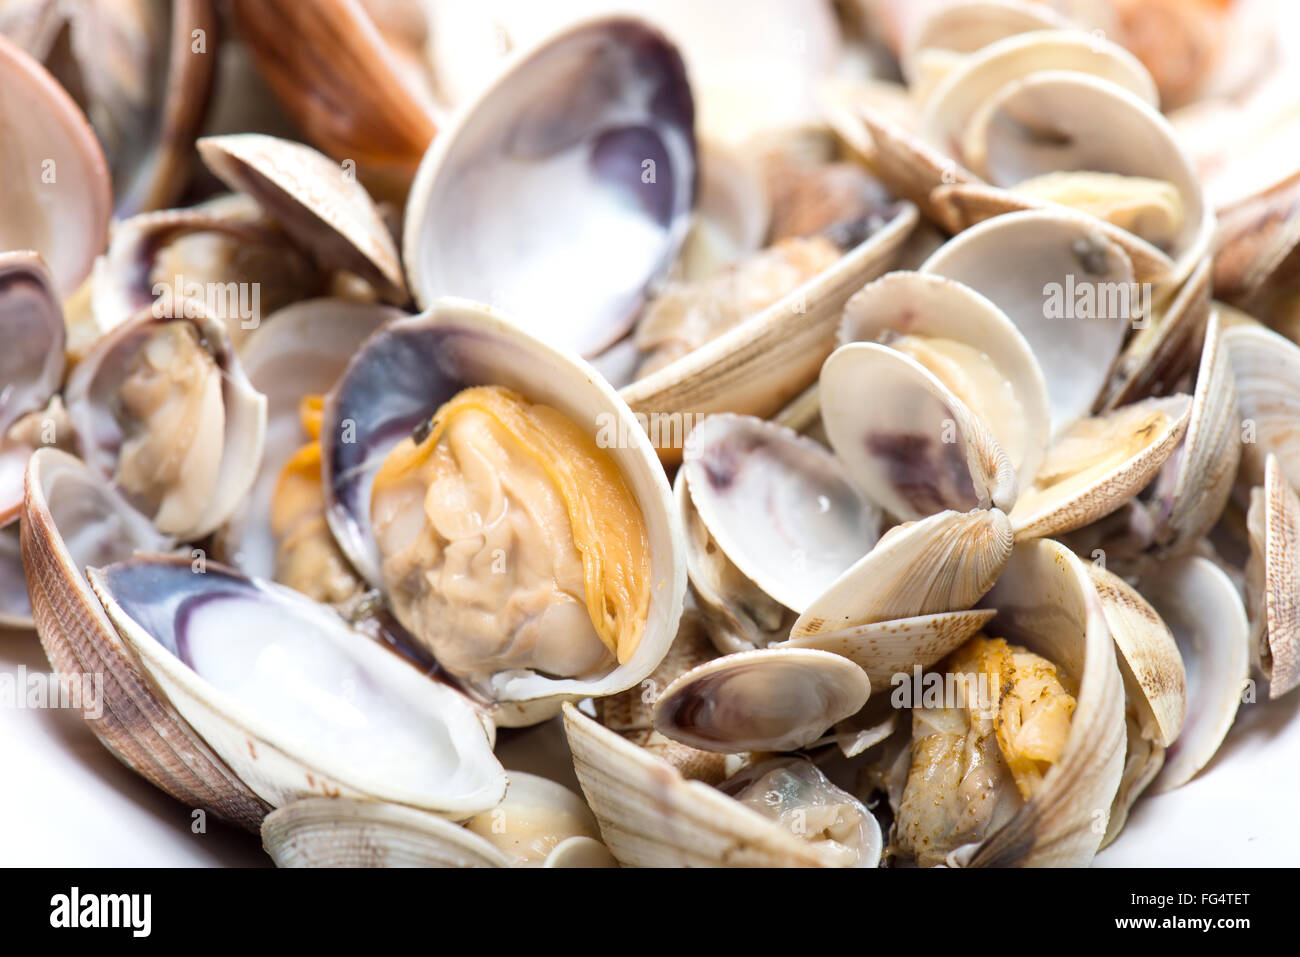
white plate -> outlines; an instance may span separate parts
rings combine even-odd
[[[192,810],[176,802],[118,763],[98,742],[75,712],[0,707],[0,767],[5,769],[0,794],[0,865],[71,866],[256,866],[269,864],[257,837],[209,820],[206,833],[192,833]],[[1243,705],[1234,728],[1211,766],[1181,790],[1140,801],[1119,839],[1097,857],[1097,866],[1248,865],[1294,865],[1300,861],[1300,816],[1294,808],[1300,797],[1300,695],[1299,691],[1282,700]],[[503,733],[502,760],[509,767],[554,776],[557,768],[567,768],[567,750],[556,722],[524,734]],[[34,634],[0,632],[0,672],[48,672],[48,665]],[[577,788],[570,771],[564,783]]]

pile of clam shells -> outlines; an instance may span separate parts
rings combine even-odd
[[[88,725],[114,756],[171,796],[256,833],[279,866],[1081,866],[1118,838],[1135,801],[1183,786],[1213,759],[1244,700],[1288,694],[1300,678],[1300,89],[1266,1],[1170,0],[658,0],[654,3],[397,0],[2,0],[0,31],[0,625],[35,630],[55,672],[102,682]]]

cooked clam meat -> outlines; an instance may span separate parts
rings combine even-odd
[[[958,649],[941,667],[949,677],[944,686],[953,696],[939,704],[914,709],[911,766],[898,811],[895,833],[897,849],[923,867],[946,863],[949,854],[965,845],[980,842],[1008,821],[1025,801],[1035,795],[1048,771],[1064,752],[1076,703],[1072,681],[1050,661],[1002,639],[977,636]]]
[[[648,538],[644,519],[617,465],[580,426],[558,411],[499,387],[470,387],[440,407],[427,426],[393,448],[375,477],[371,502],[371,515],[385,588],[397,618],[453,673],[478,681],[504,670],[527,669],[559,677],[591,676],[628,662],[640,641],[650,599]]]
[[[276,543],[274,579],[318,601],[339,604],[357,595],[362,589],[362,585],[330,532],[326,517],[326,501],[321,479],[320,434],[323,400],[321,396],[311,395],[303,398],[299,408],[303,429],[310,439],[291,456],[281,472],[273,493],[271,507],[271,531]]]
[[[1187,214],[1186,206],[1175,185],[1166,181],[1114,173],[1058,171],[1031,178],[1016,185],[1016,192],[1068,206],[1093,215],[1165,249],[1171,248],[1185,225]]]
[[[118,393],[124,435],[115,479],[136,503],[142,503],[161,532],[178,534],[188,528],[212,496],[218,477],[222,446],[204,438],[223,434],[225,414],[222,395],[222,375],[212,355],[205,349],[193,324],[183,321],[171,321],[153,331],[131,362]]]
[[[635,332],[636,345],[646,354],[637,372],[642,378],[710,341],[791,292],[839,259],[844,250],[824,236],[785,239],[714,276],[699,280],[670,284],[648,307]]]
[[[793,834],[827,854],[840,866],[872,867],[878,863],[881,846],[880,828],[874,817],[860,801],[831,782],[817,766],[805,758],[778,758],[752,766],[721,785],[720,789],[745,805],[789,829]]]

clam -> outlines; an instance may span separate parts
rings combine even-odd
[[[1031,31],[1068,29],[1071,23],[1050,7],[1016,0],[982,0],[978,2],[956,3],[942,7],[927,17],[905,38],[900,60],[903,73],[910,85],[922,92],[935,86],[942,77],[960,64],[966,57],[999,40]]]
[[[1227,575],[1206,558],[1190,556],[1154,567],[1142,577],[1141,590],[1172,632],[1185,666],[1188,708],[1180,735],[1166,747],[1164,764],[1148,789],[1153,795],[1181,787],[1211,761],[1233,722],[1249,680],[1249,630],[1240,594]]]
[[[102,675],[102,701],[86,703],[83,714],[92,732],[122,762],[173,797],[254,830],[268,809],[264,801],[250,790],[168,702],[162,700],[107,617],[84,575],[86,567],[130,558],[135,550],[156,551],[171,545],[112,489],[74,457],[55,449],[39,449],[29,458],[21,529],[23,566],[28,569],[32,615],[43,647],[55,671],[63,675]]]
[[[232,5],[232,17],[268,85],[311,142],[340,162],[349,159],[383,183],[408,184],[423,153],[437,130],[431,111],[394,66],[393,55],[360,0],[329,0],[311,8],[294,5],[269,5],[252,0],[240,0]]]
[[[866,282],[888,271],[919,218],[913,205],[901,202],[887,209],[888,220],[841,257],[784,296],[676,360],[622,388],[621,395],[636,412],[671,422],[717,412],[741,413],[763,417],[773,415],[815,381],[821,363],[834,348],[834,334],[844,302]],[[665,460],[676,460],[681,445],[661,439],[659,446]]]
[[[305,145],[263,134],[236,134],[201,138],[196,145],[207,167],[232,189],[250,195],[304,249],[311,253],[321,265],[351,271],[369,283],[382,298],[402,305],[408,298],[402,265],[393,238],[368,192],[348,169]]]
[[[204,119],[214,78],[219,34],[215,5],[209,0],[153,0],[143,3],[64,4],[19,0],[0,13],[0,31],[49,68],[66,90],[75,92],[110,162],[117,216],[166,207],[178,200],[190,176],[193,142]]]
[[[565,787],[534,775],[511,771],[507,797],[495,807],[457,825],[441,817],[401,805],[342,798],[303,798],[268,814],[261,828],[264,847],[280,867],[614,867],[618,866],[600,841],[596,821],[583,801]]]
[[[1051,535],[1081,527],[1115,510],[1147,484],[1172,453],[1187,424],[1189,399],[1185,396],[1146,400],[1098,417],[1085,417],[1097,393],[1080,387],[1077,356],[1066,357],[1044,301],[1054,277],[1070,280],[1067,262],[1089,260],[1088,248],[1124,259],[1119,250],[1069,218],[1030,212],[1011,214],[962,235],[938,251],[920,273],[895,273],[863,288],[846,308],[840,347],[824,364],[819,395],[827,437],[860,487],[890,513],[911,520],[945,509],[1000,508],[1008,513],[1018,538]],[[1100,390],[1120,338],[1088,337],[1095,321],[1109,337],[1123,331],[1123,309],[1113,316],[1107,307],[1095,320],[1089,313],[1069,324],[1070,340],[1095,351],[1095,389]],[[1041,272],[1023,271],[1011,277],[979,266],[992,260],[992,240],[1000,235],[1024,256],[1038,256]],[[954,274],[983,288],[989,299],[955,278]],[[1046,382],[1059,383],[1053,395]]]
[[[645,299],[646,286],[666,273],[686,237],[697,178],[693,101],[680,54],[666,37],[640,20],[614,17],[573,26],[522,54],[437,138],[421,163],[407,202],[403,254],[416,302],[427,307],[439,296],[460,296],[495,305],[527,319],[533,334],[591,357],[626,335]],[[453,233],[442,228],[449,221],[463,224]],[[557,236],[556,223],[563,223],[565,238]]]
[[[1247,488],[1264,484],[1266,458],[1275,455],[1284,476],[1294,485],[1300,483],[1300,433],[1296,425],[1300,409],[1300,347],[1274,332],[1253,323],[1226,328],[1224,336],[1243,426],[1242,465],[1238,484]]]
[[[1102,605],[1083,565],[1055,541],[1038,540],[1018,545],[1002,577],[986,599],[999,613],[987,628],[997,639],[976,637],[948,660],[949,685],[957,692],[942,707],[914,709],[911,766],[896,812],[892,844],[897,854],[921,863],[975,866],[1082,866],[1097,852],[1124,763],[1124,691]]]
[[[875,866],[880,854],[879,826],[865,807],[822,777],[810,764],[766,769],[742,781],[736,798],[706,784],[684,779],[674,768],[582,714],[572,703],[564,706],[565,728],[582,790],[598,821],[605,844],[623,865],[642,867],[683,866],[706,867]],[[767,804],[765,793],[773,790],[776,799]]]
[[[15,519],[21,504],[23,476],[31,446],[7,434],[22,415],[42,409],[60,386],[64,370],[65,329],[51,274],[37,254],[22,252],[0,253],[0,329],[8,346],[0,360],[0,382],[5,383],[0,393],[0,528]]]
[[[829,652],[803,648],[770,648],[720,657],[691,669],[668,685],[655,701],[654,728],[667,737],[700,750],[728,752],[797,750],[818,741],[830,727],[862,710],[870,692],[870,681],[862,669],[847,658]]]
[[[230,517],[252,485],[263,448],[267,402],[248,382],[222,323],[207,314],[200,301],[181,299],[146,308],[99,339],[92,351],[70,375],[64,399],[86,463],[111,481],[166,534],[193,541],[212,532]]]
[[[491,751],[492,727],[462,694],[430,679],[397,656],[358,634],[328,609],[280,586],[246,578],[213,563],[196,573],[189,558],[153,558],[143,556],[88,571],[91,586],[123,640],[168,701],[257,795],[274,807],[308,794],[361,796],[403,804],[457,818],[496,806],[505,792],[506,778]]]
[[[1268,678],[1270,699],[1280,697],[1300,683],[1300,576],[1297,550],[1300,546],[1300,500],[1286,479],[1277,456],[1268,455],[1264,485],[1252,492],[1248,523],[1251,547],[1251,559],[1247,571],[1247,598],[1251,621],[1252,646],[1260,667]]]
[[[1179,737],[1188,710],[1186,669],[1174,636],[1159,614],[1137,590],[1114,574],[1094,564],[1087,567],[1119,653],[1117,659],[1125,686],[1128,705],[1126,716],[1128,744],[1124,774],[1109,818],[1103,845],[1111,843],[1122,828],[1130,808],[1162,768],[1167,748]]]
[[[1029,211],[1004,215],[969,229],[939,249],[922,267],[921,271],[959,281],[1002,309],[1025,339],[1043,371],[1051,404],[1051,433],[1055,435],[1090,410],[1108,375],[1127,330],[1138,314],[1140,304],[1133,296],[1131,264],[1123,250],[1087,223],[1046,211]],[[1018,263],[1017,270],[991,269],[991,263],[1004,259]],[[1094,298],[1092,310],[1086,309],[1089,290]],[[1081,313],[1075,308],[1081,299],[1086,307]],[[1098,292],[1114,298],[1097,301]]]
[[[95,338],[157,301],[201,291],[205,306],[223,322],[236,349],[241,348],[245,337],[282,306],[315,293],[323,286],[326,277],[307,254],[293,245],[279,226],[268,220],[258,204],[247,196],[224,196],[192,208],[139,214],[117,224],[107,250],[96,261],[90,298]],[[82,355],[88,346],[76,349]]]
[[[666,479],[645,433],[609,386],[580,360],[543,343],[482,305],[445,299],[425,314],[388,323],[363,344],[325,401],[320,450],[328,519],[340,547],[369,583],[382,589],[399,622],[447,668],[500,704],[497,722],[506,726],[535,723],[553,715],[564,700],[615,693],[636,685],[657,667],[677,630],[685,588],[682,536]],[[445,591],[439,581],[452,582],[460,575],[464,584]]]
[[[111,182],[103,152],[82,111],[43,67],[6,38],[0,36],[0,83],[10,92],[0,113],[5,148],[0,153],[0,171],[8,185],[0,211],[0,250],[29,249],[39,252],[48,267],[58,297],[70,295],[89,274],[94,258],[106,238],[111,211]]]

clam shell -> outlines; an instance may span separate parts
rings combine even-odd
[[[1269,679],[1269,698],[1279,698],[1300,683],[1300,499],[1287,481],[1277,457],[1270,455],[1267,461],[1265,482],[1261,497],[1252,501],[1249,518],[1253,561],[1262,561],[1262,608],[1252,608],[1256,649],[1261,667]]]
[[[970,228],[943,246],[923,264],[920,271],[957,280],[989,299],[1007,314],[1028,343],[1043,372],[1051,403],[1053,436],[1080,417],[1089,413],[1105,382],[1136,312],[1125,314],[1123,297],[1118,297],[1113,313],[1109,304],[1097,311],[1102,314],[1073,321],[1049,316],[1049,294],[1055,290],[1063,297],[1070,288],[1091,286],[1095,290],[1132,290],[1133,274],[1129,258],[1096,227],[1090,217],[1060,215],[1054,211],[1040,210],[1005,214]],[[996,267],[1009,261],[1017,264],[1014,270]]]
[[[403,304],[408,298],[402,266],[395,243],[368,192],[346,169],[308,146],[263,134],[248,133],[202,138],[196,145],[207,167],[231,189],[251,195],[305,249],[312,253],[322,265],[349,270],[371,283],[384,299]]]
[[[400,805],[339,797],[310,797],[291,802],[267,815],[261,826],[262,845],[279,868],[510,867],[507,856],[477,834],[435,815]]]
[[[764,420],[744,416],[713,415],[694,429],[687,443],[682,467],[692,503],[714,542],[740,571],[769,596],[798,613],[832,581],[872,548],[879,536],[880,511],[862,498],[837,458],[823,446]]]
[[[0,86],[10,93],[0,111],[0,125],[7,130],[22,130],[21,143],[14,139],[0,162],[0,174],[8,185],[0,212],[0,249],[35,249],[48,265],[55,290],[61,299],[73,293],[90,273],[93,260],[106,240],[111,213],[112,191],[108,167],[98,142],[82,111],[47,70],[4,36],[0,36]]]
[[[85,563],[128,557],[134,548],[157,548],[161,543],[149,523],[115,498],[76,458],[54,449],[41,449],[32,455],[27,472],[27,489],[21,530],[23,563],[30,571],[29,586],[33,616],[43,649],[58,675],[103,675],[103,700],[96,716],[88,707],[82,714],[93,733],[118,759],[164,791],[188,805],[210,810],[217,816],[255,831],[268,809],[182,717],[145,674],[137,658],[122,641],[84,577]],[[88,541],[76,518],[91,504],[100,504],[105,514],[115,517],[108,533]],[[75,559],[70,544],[82,555]]]
[[[959,156],[961,141],[969,124],[984,104],[1009,84],[1041,71],[1068,71],[1099,78],[1130,93],[1154,107],[1158,105],[1158,94],[1150,75],[1138,60],[1120,46],[1107,40],[1076,31],[1034,31],[1014,35],[987,45],[946,75],[927,99],[919,125],[920,134],[928,143],[952,156]]]
[[[810,745],[835,724],[860,711],[870,694],[870,683],[864,671],[851,660],[825,651],[786,647],[738,653],[717,658],[693,668],[670,683],[656,701],[653,715],[655,728],[664,736],[701,750],[734,753],[749,751],[793,751]]]
[[[1249,629],[1240,593],[1225,573],[1204,557],[1192,556],[1157,565],[1142,577],[1141,590],[1172,631],[1186,669],[1188,710],[1180,735],[1167,748],[1163,767],[1149,789],[1154,795],[1181,787],[1210,762],[1233,723],[1249,678]]]
[[[751,867],[828,866],[829,862],[823,854],[782,827],[705,784],[685,780],[676,770],[582,714],[571,704],[564,705],[564,724],[582,791],[597,818],[605,843],[622,865],[640,867]]]
[[[946,511],[912,523],[897,526],[885,534],[875,548],[836,580],[796,621],[789,637],[796,639],[849,628],[853,626],[969,609],[993,586],[1011,554],[1013,539],[1008,516],[996,509],[979,509],[964,513]]]
[[[687,235],[697,179],[693,100],[683,61],[675,45],[655,27],[633,17],[609,16],[568,26],[518,54],[436,139],[422,161],[407,201],[402,252],[417,303],[423,308],[448,295],[499,305],[543,340],[590,357],[598,355],[630,331],[650,285],[668,271]]]
[[[402,804],[459,819],[497,805],[506,792],[506,776],[491,752],[493,729],[458,691],[431,679],[393,653],[353,631],[331,610],[284,587],[247,578],[211,562],[197,572],[187,558],[141,557],[88,571],[91,585],[119,634],[165,697],[254,792],[274,808],[309,795],[357,797]]]
[[[37,254],[26,252],[0,253],[0,335],[7,345],[0,357],[0,380],[4,385],[0,392],[0,528],[17,516],[23,496],[23,475],[29,450],[4,436],[20,416],[43,407],[60,385],[64,373],[65,326],[50,272]]]
[[[924,615],[871,623],[789,639],[769,645],[770,649],[791,648],[817,649],[841,655],[856,663],[868,674],[873,692],[880,693],[889,688],[897,674],[911,674],[915,667],[930,668],[982,629],[997,614],[993,608]]]
[[[1206,333],[1187,430],[1177,461],[1177,477],[1157,534],[1165,553],[1178,553],[1208,534],[1221,514],[1230,496],[1242,454],[1239,428],[1240,418],[1229,357],[1218,315],[1212,313]]]
[[[884,510],[904,520],[913,520],[945,509],[962,510],[993,507],[1009,510],[1016,501],[1017,479],[1011,460],[985,423],[934,374],[911,357],[879,344],[856,342],[839,347],[824,363],[819,384],[823,424],[831,445],[858,486]]]
[[[232,5],[233,19],[273,92],[309,139],[338,160],[350,159],[399,186],[409,182],[425,148],[436,132],[434,120],[393,64],[393,57],[360,0],[325,0],[310,7],[294,4],[270,6],[257,0],[237,0]]]
[[[150,305],[100,338],[93,349],[69,377],[65,393],[68,413],[87,464],[109,479],[115,474],[123,432],[116,418],[117,392],[127,375],[130,362],[155,328],[176,320],[192,323],[202,347],[208,351],[222,374],[223,429],[220,458],[212,498],[192,517],[189,526],[173,530],[180,539],[197,540],[213,532],[239,507],[254,480],[264,447],[266,420],[266,399],[250,385],[222,323],[207,314],[202,304],[195,300],[181,299],[167,303],[165,309]],[[216,442],[214,436],[203,436],[197,441]]]
[[[1030,478],[1036,473],[1049,440],[1050,406],[1046,382],[1028,343],[1005,314],[989,300],[960,283],[937,275],[896,271],[866,286],[847,302],[839,333],[839,344],[862,340],[888,344],[892,335],[913,335],[953,340],[979,350],[1010,385],[1021,411],[1015,422],[985,422],[1009,457],[1017,474]]]
[[[1088,170],[1149,178],[1173,184],[1183,201],[1182,227],[1170,238],[1168,251],[1176,265],[1166,282],[1180,284],[1205,255],[1214,233],[1215,221],[1191,161],[1179,143],[1171,126],[1149,101],[1106,80],[1075,72],[1050,69],[1021,78],[983,102],[976,116],[963,130],[963,163],[995,185],[1009,188],[1038,175],[1059,171]],[[1143,237],[1155,244],[1157,236]]]
[[[1238,403],[1244,427],[1241,470],[1238,487],[1249,488],[1264,484],[1266,459],[1271,455],[1276,456],[1284,477],[1294,485],[1300,485],[1300,390],[1300,346],[1257,324],[1228,326],[1224,336],[1236,389]]]
[[[1185,394],[1167,398],[1149,399],[1098,417],[1077,422],[1049,450],[1034,486],[1024,491],[1010,515],[1017,540],[1055,535],[1078,529],[1110,514],[1148,485],[1171,456],[1186,432],[1192,402]]]
[[[1090,861],[1102,841],[1104,829],[1096,824],[1106,821],[1121,779],[1125,753],[1124,690],[1103,606],[1083,564],[1055,541],[1039,540],[1018,545],[1004,574],[985,600],[999,611],[988,630],[1043,656],[1070,675],[1079,687],[1065,751],[1044,777],[1041,787],[1003,827],[988,837],[969,859],[970,866],[1084,866]],[[1045,603],[1052,613],[1044,614]]]

